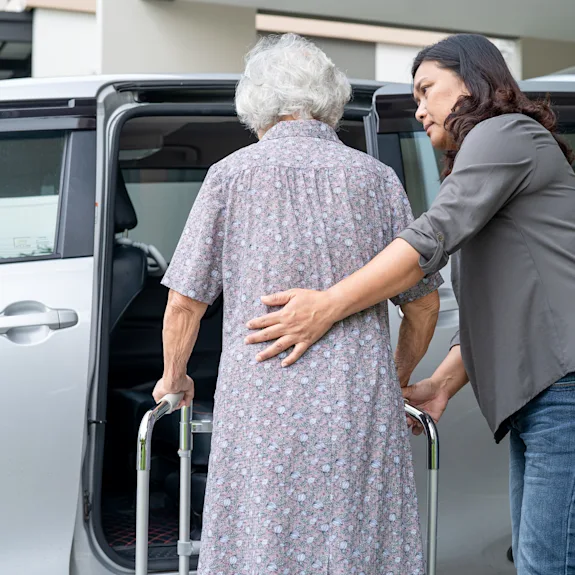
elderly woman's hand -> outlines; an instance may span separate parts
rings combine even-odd
[[[262,297],[262,302],[269,306],[286,306],[280,310],[249,321],[247,325],[248,329],[258,329],[262,330],[248,336],[245,341],[247,344],[260,343],[272,340],[278,340],[256,356],[256,360],[263,361],[277,355],[293,346],[294,348],[287,358],[282,361],[282,367],[286,367],[297,361],[310,346],[317,341],[331,328],[335,321],[331,299],[329,292],[299,289],[295,289]]]
[[[186,374],[184,374],[177,379],[164,376],[157,383],[152,393],[154,399],[158,404],[162,399],[162,398],[169,394],[183,393],[183,397],[177,407],[179,409],[185,406],[189,408],[194,397],[195,388],[193,379]]]

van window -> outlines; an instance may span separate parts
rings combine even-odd
[[[0,260],[48,255],[55,253],[64,150],[66,135],[62,132],[19,133],[0,134]]]
[[[414,215],[416,218],[428,209],[439,192],[440,186],[440,175],[443,168],[442,153],[433,149],[430,141],[424,131],[392,133],[378,136],[378,140],[380,151],[380,160],[389,165],[395,170],[402,181],[408,195]],[[561,126],[561,135],[575,150],[575,125],[570,124]],[[394,153],[394,148],[399,147],[400,154]]]
[[[129,237],[136,242],[140,242],[155,246],[167,261],[171,260],[191,209],[207,173],[207,169],[175,169],[123,169],[123,174],[127,189],[138,219],[138,226],[129,232]]]
[[[399,138],[405,182],[405,188],[410,201],[414,217],[418,217],[429,208],[437,195],[440,187],[441,161],[441,154],[434,150],[428,137],[425,132],[405,132],[399,134]]]
[[[442,154],[434,150],[428,137],[423,131],[406,131],[404,132],[393,132],[378,134],[378,145],[380,161],[393,169],[402,183],[409,198],[413,213],[416,218],[427,210],[439,192],[440,184],[440,175],[442,168]]]
[[[237,121],[224,117],[145,117],[129,120],[121,134],[119,159],[123,177],[138,220],[138,226],[126,233],[131,240],[154,246],[167,261],[171,260],[191,209],[210,166],[239,149],[256,142],[256,138]],[[339,137],[347,145],[365,152],[366,146],[365,130],[362,122],[344,121],[340,126]]]
[[[574,123],[569,125],[561,126],[560,132],[560,136],[570,145],[573,150],[575,150],[575,127]],[[575,169],[575,161],[573,166]]]

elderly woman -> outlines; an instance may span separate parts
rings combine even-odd
[[[247,338],[256,342],[278,339],[269,349],[257,353],[263,360],[297,344],[283,362],[289,365],[336,322],[417,283],[424,275],[439,271],[454,255],[453,282],[460,305],[460,331],[449,354],[431,378],[404,389],[404,396],[438,420],[451,397],[469,382],[497,443],[510,434],[510,495],[514,560],[518,575],[543,575],[575,573],[575,360],[575,183],[573,150],[558,136],[556,116],[548,101],[531,101],[518,87],[500,51],[484,36],[464,34],[451,36],[421,51],[413,64],[414,98],[417,104],[416,119],[422,123],[433,147],[446,153],[445,179],[432,206],[365,267],[324,292],[296,289],[264,299],[269,305],[288,305],[281,311],[249,323],[266,329]]]
[[[405,313],[396,354],[399,376],[392,355],[385,301],[337,324],[294,366],[284,370],[279,362],[256,362],[245,342],[248,320],[267,311],[259,295],[292,286],[323,291],[367,263],[412,221],[408,200],[394,172],[371,157],[342,145],[335,131],[351,92],[350,83],[319,48],[295,35],[263,39],[248,56],[245,73],[237,87],[236,102],[240,119],[260,137],[258,144],[240,150],[211,168],[196,202],[163,283],[171,289],[164,324],[165,371],[153,394],[157,401],[166,393],[185,392],[185,404],[193,398],[193,382],[185,372],[205,308],[224,291],[223,346],[215,402],[213,439],[205,507],[199,574],[206,575],[260,574],[264,573],[346,575],[350,573],[410,575],[424,573],[414,481],[401,389],[426,350],[437,320],[439,276],[432,276],[393,300]]]

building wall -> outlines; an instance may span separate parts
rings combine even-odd
[[[375,80],[375,44],[366,42],[357,42],[341,39],[322,38],[310,37],[310,39],[330,57],[337,67],[347,74],[347,76],[353,79],[362,79]]]
[[[496,38],[489,38],[501,52],[505,60],[515,79],[518,80],[524,79],[523,72],[523,54],[521,44],[519,40],[500,39]]]
[[[34,12],[33,27],[32,77],[68,76],[87,75],[97,74],[100,70],[100,65],[97,48],[98,44],[98,34],[95,14],[46,9],[37,9]]]
[[[567,68],[575,66],[575,42],[564,42],[560,41],[544,40],[533,38],[522,38],[520,42],[523,60],[523,78],[527,79],[549,74]]]
[[[378,43],[376,49],[376,79],[380,81],[390,82],[411,83],[411,70],[414,59],[422,47],[382,43]]]
[[[349,78],[375,80],[375,60],[376,56],[375,51],[375,44],[367,42],[358,42],[345,39],[305,36],[323,50],[339,69],[343,71]],[[260,31],[257,37],[263,37],[275,34]]]
[[[310,38],[326,52],[338,66],[354,78],[373,79],[386,82],[410,82],[412,62],[419,51],[425,46],[436,43],[446,37],[447,33],[422,30],[394,28],[387,26],[341,22],[321,19],[268,14],[257,14],[256,25],[259,32],[264,34],[275,33],[294,32]],[[521,53],[518,41],[498,38],[490,38],[502,53],[516,78],[521,78]]]
[[[412,81],[411,72],[412,65],[415,58],[419,52],[424,46],[418,46],[394,44],[390,43],[378,43],[376,54],[376,79],[382,81],[409,83]],[[522,57],[521,48],[518,41],[494,38],[489,38],[501,52],[512,73],[517,80],[521,79],[522,69]]]
[[[98,0],[97,11],[98,27],[101,38],[100,48],[101,72],[106,73],[229,73],[240,72],[243,68],[243,56],[256,40],[255,20],[255,9],[181,2],[151,2],[140,0]]]
[[[312,19],[257,14],[254,9],[174,0],[170,2],[146,0],[97,0],[98,14],[86,12],[95,0],[20,0],[27,6],[53,5],[59,9],[36,8],[34,13],[32,76],[77,75],[100,73],[149,73],[240,72],[243,66],[243,56],[256,40],[256,29],[262,34],[290,31],[302,33],[318,44],[349,77],[389,81],[410,81],[409,71],[413,57],[424,44],[439,40],[444,34],[412,30],[401,30],[372,25],[362,25]],[[531,38],[516,40],[494,39],[517,79],[539,76],[575,65],[575,43]],[[63,6],[75,6],[65,11]]]

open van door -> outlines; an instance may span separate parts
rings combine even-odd
[[[79,489],[88,382],[93,270],[95,163],[95,122],[81,102],[63,100],[56,102],[0,102],[0,366],[3,406],[0,428],[1,475],[0,480],[0,572],[4,574],[39,573],[58,575],[68,573]]]
[[[506,555],[511,539],[508,497],[508,452],[505,446],[497,446],[480,412],[470,385],[452,399],[439,425],[441,448],[441,467],[439,479],[439,520],[438,571],[447,575],[464,572],[470,575],[514,573],[513,567]],[[405,188],[416,218],[428,209],[439,191],[442,166],[441,154],[435,152],[422,126],[415,118],[416,109],[410,84],[390,84],[375,92],[373,103],[378,159],[394,169]],[[411,378],[412,383],[430,377],[449,351],[451,340],[458,328],[459,320],[458,308],[451,282],[451,270],[449,264],[440,271],[445,283],[439,288],[440,310],[436,331],[428,351]],[[425,517],[426,470],[425,443],[416,438],[412,443],[422,522]],[[401,311],[390,303],[389,315],[393,346],[397,343]]]
[[[138,224],[128,232],[130,237],[142,241],[150,240],[169,261],[174,248],[166,238],[173,233],[178,239],[203,177],[210,165],[244,145],[256,141],[238,121],[234,105],[234,93],[238,76],[157,76],[112,81],[100,89],[98,96],[97,183],[97,232],[95,249],[96,289],[94,298],[98,321],[94,327],[95,383],[90,399],[89,419],[106,425],[92,425],[82,487],[87,495],[89,513],[76,534],[72,573],[100,573],[121,569],[134,569],[134,524],[129,517],[131,500],[126,504],[128,520],[121,537],[111,536],[107,528],[109,514],[102,512],[110,494],[102,479],[111,451],[106,447],[117,442],[114,436],[118,427],[111,406],[129,390],[130,399],[151,398],[151,390],[141,391],[141,386],[151,384],[153,380],[141,382],[123,380],[124,389],[113,388],[110,375],[122,346],[110,344],[111,323],[109,318],[113,279],[112,267],[115,236],[114,216],[118,177],[120,171],[138,218]],[[354,83],[354,99],[347,107],[339,135],[345,144],[364,151],[372,150],[371,131],[366,131],[374,93],[379,84],[372,82]],[[155,373],[157,349],[144,341],[162,318],[150,318],[150,310],[160,306],[146,305],[147,323],[140,322],[138,352],[129,356],[134,365],[145,354],[147,365],[155,364],[148,372]],[[177,567],[176,542],[166,536],[159,545],[150,546],[150,569],[156,571],[175,571]],[[179,200],[179,212],[166,220],[171,224],[170,234],[158,234],[153,224],[162,226],[171,201],[175,207]],[[124,432],[121,438],[135,447],[137,431]],[[153,293],[149,280],[141,293],[155,301],[158,290]],[[196,355],[214,353],[213,345],[195,348]],[[210,339],[210,330],[201,331],[199,338]],[[138,313],[136,304],[130,310],[132,322]],[[135,464],[125,472],[135,479]],[[155,170],[153,178],[146,180],[143,174]],[[130,409],[124,409],[124,420],[131,417]],[[191,563],[193,568],[198,558],[193,555]],[[133,376],[135,369],[130,368],[128,376]],[[217,340],[218,356],[222,344]],[[123,485],[126,494],[131,487]],[[128,456],[117,459],[127,462]]]

